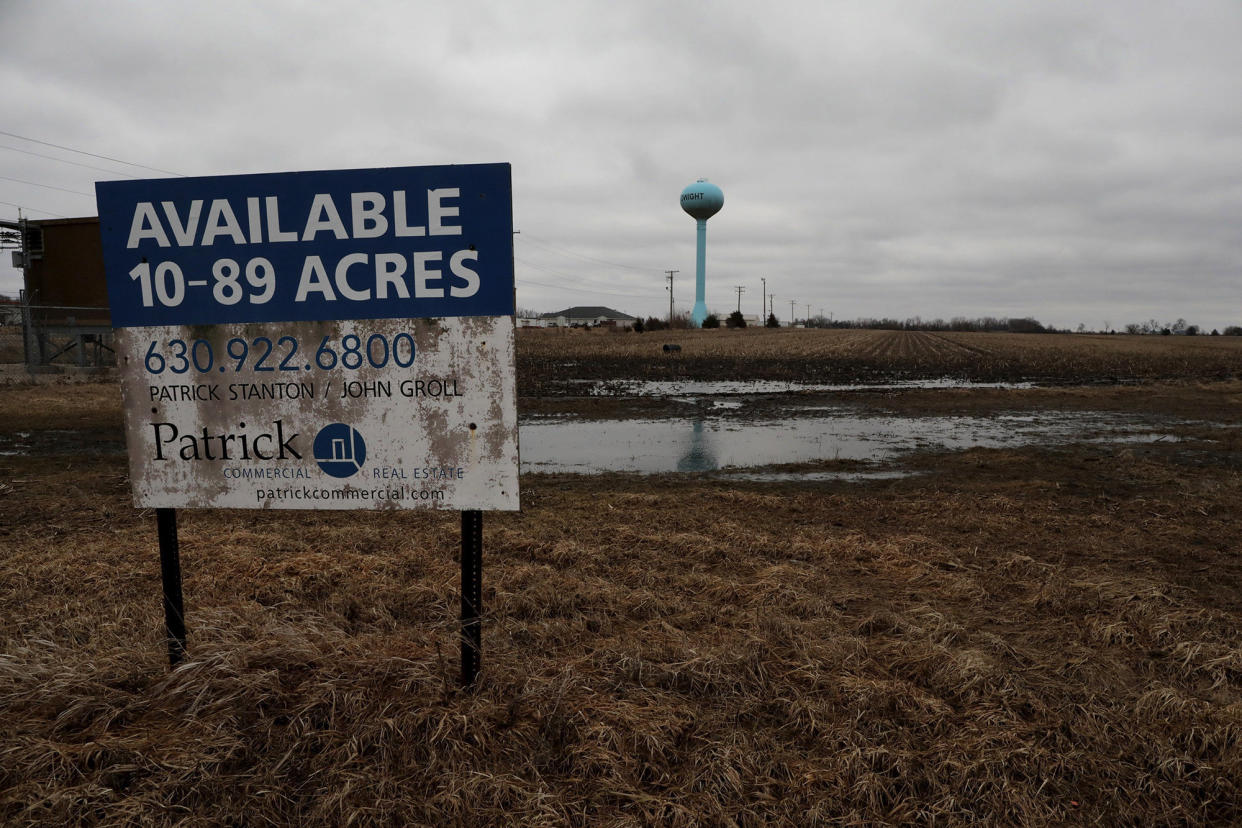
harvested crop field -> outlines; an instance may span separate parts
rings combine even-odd
[[[627,379],[663,380],[690,377],[701,380],[755,379],[848,383],[939,378],[950,375],[977,382],[1103,383],[1191,379],[1218,380],[1242,376],[1242,337],[938,333],[915,331],[760,329],[728,330],[670,330],[641,334],[605,329],[521,329],[519,333],[519,391],[529,394],[572,393],[573,381]],[[680,344],[681,350],[671,354],[662,351],[663,344]]]
[[[74,436],[0,458],[0,821],[11,824],[798,825],[901,824],[1235,824],[1242,821],[1242,450],[1242,383],[1214,380],[1215,371],[1236,372],[1232,339],[1203,352],[1161,339],[1098,353],[1002,336],[962,344],[1079,364],[1196,361],[1186,383],[1153,382],[1087,387],[1102,375],[1080,371],[1076,387],[878,392],[853,397],[861,406],[908,415],[1043,410],[1146,411],[1174,418],[1175,440],[921,453],[908,461],[921,475],[886,481],[756,483],[691,475],[525,475],[522,512],[485,516],[483,676],[472,691],[458,684],[458,516],[444,513],[181,512],[181,539],[191,658],[170,673],[164,651],[154,516],[131,508],[124,456],[88,452],[83,441],[120,433],[120,396],[111,384],[0,386],[0,434],[34,430]],[[825,374],[821,340],[764,338],[753,363],[740,351],[710,357],[756,379],[776,363]],[[558,358],[592,370],[635,355],[592,353],[639,340],[591,332]],[[590,417],[602,401],[525,397],[522,408]],[[551,356],[544,348],[560,331],[519,336],[520,372]],[[687,371],[707,334],[698,332],[684,341]]]

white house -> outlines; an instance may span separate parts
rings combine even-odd
[[[561,311],[542,314],[540,319],[545,327],[605,326],[620,327],[630,326],[637,318],[603,306],[575,306]]]

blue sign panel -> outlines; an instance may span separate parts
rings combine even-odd
[[[293,321],[514,315],[511,171],[508,163],[305,172],[107,182],[95,184],[113,325],[119,327]]]

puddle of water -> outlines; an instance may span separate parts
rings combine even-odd
[[[747,381],[704,381],[688,380],[666,381],[622,380],[597,381],[593,380],[574,380],[566,384],[581,386],[589,396],[679,397],[690,396],[728,396],[804,392],[847,392],[851,391],[941,389],[965,388],[980,389],[990,388],[1021,389],[1035,387],[1032,382],[1006,383],[974,383],[955,378],[903,381],[874,384],[816,384],[788,381],[755,380]]]
[[[1013,447],[1035,444],[1052,445],[1073,442],[1108,443],[1139,443],[1178,440],[1172,435],[1151,432],[1151,422],[1140,417],[1090,413],[1020,414],[989,417],[859,417],[839,408],[832,416],[799,417],[753,422],[706,416],[652,420],[575,421],[549,420],[522,421],[519,426],[523,472],[576,473],[630,472],[647,474],[728,470],[731,477],[748,468],[837,460],[854,460],[888,465],[910,451]],[[124,441],[102,433],[52,430],[0,435],[0,456],[61,455],[67,454],[124,455]],[[908,473],[900,470],[865,470],[861,471],[757,472],[740,480],[857,480],[899,477]]]
[[[915,450],[961,450],[974,447],[996,448],[1092,440],[1142,442],[1171,439],[1168,435],[1135,433],[1151,426],[1139,417],[1063,412],[1046,416],[982,417],[807,417],[751,423],[699,417],[656,420],[570,421],[525,422],[519,426],[522,461],[524,471],[566,473],[635,472],[639,473],[708,472],[723,469],[836,460],[855,460],[884,463]]]
[[[1134,443],[1147,444],[1160,442],[1175,443],[1182,442],[1182,438],[1169,434],[1123,434],[1125,435],[1101,436],[1087,438],[1082,442],[1091,443]]]
[[[869,480],[885,480],[909,478],[923,473],[913,470],[892,469],[888,470],[860,471],[847,471],[747,473],[728,473],[720,476],[725,479],[752,482],[819,482],[836,481],[859,482]]]

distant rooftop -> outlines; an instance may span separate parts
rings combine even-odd
[[[621,321],[631,321],[637,318],[604,306],[575,306],[561,311],[541,314],[540,318],[549,319],[564,317],[568,319],[596,319],[601,317]]]

